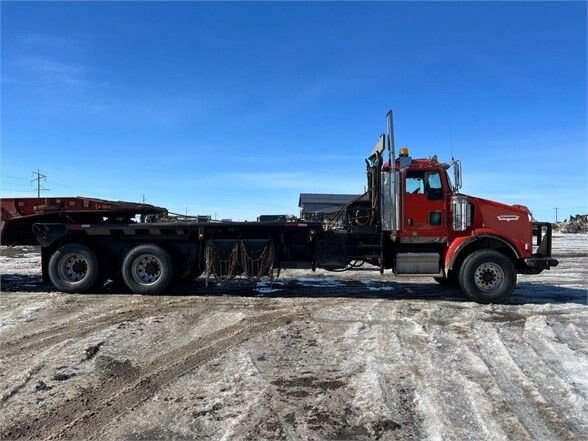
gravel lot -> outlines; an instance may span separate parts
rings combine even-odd
[[[559,235],[554,238],[554,255],[560,259],[560,266],[539,276],[520,276],[515,294],[503,305],[481,305],[468,302],[458,291],[436,285],[431,279],[403,278],[363,271],[340,273],[286,271],[274,284],[240,281],[224,286],[213,284],[206,289],[202,280],[175,288],[166,296],[133,296],[115,286],[93,295],[63,295],[41,281],[39,251],[31,247],[1,248],[0,357],[0,439],[306,439],[464,439],[570,440],[588,438],[588,309],[587,305],[588,235]]]

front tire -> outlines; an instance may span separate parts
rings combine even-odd
[[[515,268],[513,263],[506,255],[494,250],[478,250],[466,258],[461,267],[459,274],[459,285],[463,293],[465,294],[472,300],[479,303],[497,303],[502,301],[512,293],[516,285],[517,277]]]
[[[147,244],[145,245],[140,245],[130,250],[124,259],[122,266],[122,277],[127,287],[133,292],[139,294],[160,294],[169,286],[173,278],[173,264],[170,255],[163,249],[156,245]]]
[[[62,292],[71,293],[84,293],[93,288],[97,281],[99,276],[99,268],[97,256],[90,248],[85,245],[74,243],[70,243],[60,247],[51,255],[48,266],[48,272],[49,278],[55,287]]]

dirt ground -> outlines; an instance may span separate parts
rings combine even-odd
[[[238,281],[230,285],[204,286],[204,280],[176,287],[166,296],[134,296],[113,285],[93,295],[63,295],[41,281],[39,251],[31,247],[2,248],[0,310],[0,439],[289,439],[322,439],[567,440],[588,438],[588,309],[587,305],[588,235],[557,235],[554,240],[554,255],[561,260],[560,266],[539,276],[521,276],[514,295],[503,305],[479,305],[468,301],[456,290],[436,285],[431,279],[403,278],[363,271],[340,273],[288,271],[275,283]]]

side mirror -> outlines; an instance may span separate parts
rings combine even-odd
[[[460,188],[462,187],[461,167],[461,163],[459,160],[455,160],[452,164],[454,173],[453,185],[453,189],[454,193],[458,193]]]

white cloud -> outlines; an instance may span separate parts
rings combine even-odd
[[[18,60],[15,64],[26,76],[30,80],[35,80],[42,84],[74,86],[79,86],[89,84],[85,76],[87,72],[85,66],[75,63],[59,61],[45,56],[30,55]]]

